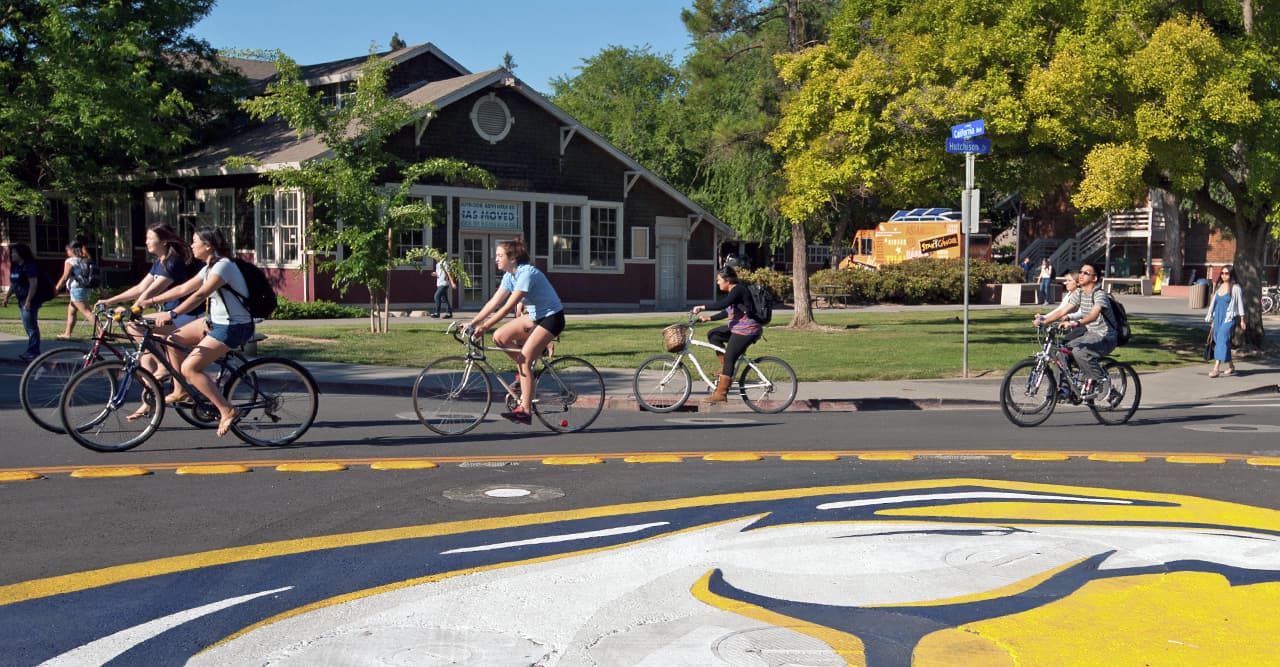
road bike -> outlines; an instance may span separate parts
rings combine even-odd
[[[65,433],[60,419],[60,403],[62,391],[75,373],[95,363],[110,358],[124,360],[134,343],[127,334],[114,332],[115,320],[107,315],[105,306],[99,305],[94,310],[92,322],[94,334],[88,345],[63,346],[45,352],[37,357],[26,367],[19,383],[19,400],[25,412],[37,426],[55,433]],[[214,428],[218,422],[216,410],[212,416],[186,405],[175,406],[179,415],[191,425],[201,428]],[[249,361],[239,350],[231,350],[215,370],[214,380],[219,386],[230,376],[229,372]],[[256,333],[254,341],[262,340],[266,337]]]
[[[1085,404],[1101,424],[1116,425],[1128,422],[1140,405],[1141,384],[1137,374],[1129,364],[1107,357],[1100,360],[1101,368],[1111,383],[1107,395],[1089,399],[1083,398],[1085,382],[1069,348],[1064,345],[1062,329],[1053,324],[1037,324],[1037,341],[1041,348],[1038,353],[1014,364],[1004,377],[1000,389],[1000,405],[1005,416],[1016,425],[1026,427],[1039,425],[1050,417],[1058,403]]]
[[[445,332],[464,346],[464,355],[437,359],[426,366],[415,381],[413,389],[413,407],[420,421],[431,431],[444,435],[460,435],[472,430],[486,417],[493,401],[493,383],[495,379],[505,392],[505,403],[509,411],[520,405],[520,385],[517,378],[508,385],[485,357],[488,351],[519,351],[508,348],[484,346],[483,335],[476,336],[465,330],[459,322],[452,322]],[[603,409],[605,397],[604,381],[599,372],[587,360],[571,356],[553,356],[545,353],[531,364],[534,396],[531,403],[533,415],[548,428],[559,433],[578,432],[590,426]]]
[[[73,374],[60,397],[60,417],[63,428],[79,445],[99,452],[126,451],[146,441],[160,427],[167,405],[157,379],[138,363],[143,353],[150,353],[157,359],[176,384],[190,398],[186,406],[201,422],[217,424],[220,416],[216,406],[190,384],[168,358],[166,349],[189,349],[154,335],[155,323],[140,316],[140,310],[127,313],[140,330],[137,346],[121,359],[99,361]],[[225,355],[214,363],[216,374],[226,378],[219,388],[238,413],[229,430],[243,441],[259,446],[283,446],[293,443],[311,427],[318,409],[318,387],[307,369],[288,359],[267,357],[245,361]],[[126,315],[119,312],[111,317],[118,321]]]
[[[664,329],[664,338],[668,351],[674,353],[655,356],[639,364],[633,379],[633,390],[637,401],[644,410],[662,413],[678,410],[689,400],[692,389],[692,376],[687,366],[692,365],[710,393],[716,386],[716,381],[708,375],[691,351],[693,347],[704,348],[723,355],[724,348],[695,339],[692,335],[699,316],[689,312],[685,322],[674,324]],[[770,356],[762,356],[751,359],[741,358],[728,375],[738,374],[737,383],[738,392],[745,404],[755,412],[767,414],[778,413],[788,408],[796,398],[798,390],[798,379],[793,369],[782,359]]]

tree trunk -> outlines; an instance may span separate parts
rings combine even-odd
[[[375,293],[370,289],[369,300],[370,298],[369,306],[370,305],[369,313],[370,321],[369,320],[370,333],[378,333],[378,325],[380,318],[378,311],[378,302]]]
[[[792,223],[791,228],[793,299],[794,305],[794,315],[789,327],[800,328],[812,326],[814,322],[810,295],[807,265],[807,237],[805,228],[802,223]]]
[[[1181,209],[1179,197],[1173,193],[1162,189],[1156,189],[1152,191],[1158,199],[1159,206],[1165,218],[1164,252],[1162,258],[1164,267],[1168,272],[1168,284],[1177,285],[1183,284],[1184,251],[1186,227],[1186,213]]]
[[[1265,252],[1270,226],[1264,215],[1256,214],[1255,218],[1238,217],[1232,227],[1236,240],[1236,247],[1233,267],[1236,279],[1242,290],[1245,326],[1243,341],[1246,347],[1257,349],[1263,348],[1265,341],[1265,334],[1261,309],[1261,286],[1265,280],[1263,275]]]

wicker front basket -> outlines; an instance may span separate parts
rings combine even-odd
[[[662,330],[663,340],[667,351],[672,352],[679,352],[683,350],[686,344],[686,326],[681,324],[676,324],[666,327]]]

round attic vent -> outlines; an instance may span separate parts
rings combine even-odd
[[[491,143],[496,143],[507,136],[514,122],[507,105],[493,93],[477,100],[473,107],[470,115],[475,129],[480,136]]]

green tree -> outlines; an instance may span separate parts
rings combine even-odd
[[[308,194],[315,205],[316,215],[308,229],[310,247],[326,255],[316,260],[319,269],[332,273],[335,286],[342,294],[353,285],[366,286],[370,293],[370,331],[385,332],[389,325],[389,272],[413,258],[396,255],[396,242],[404,232],[438,223],[437,214],[427,203],[410,195],[411,186],[429,180],[476,183],[492,188],[496,181],[490,173],[454,159],[436,158],[410,163],[391,151],[388,140],[430,109],[412,106],[387,94],[387,80],[393,64],[372,54],[361,68],[352,102],[337,110],[323,103],[320,92],[310,90],[302,80],[297,63],[278,51],[274,55],[279,75],[262,96],[241,103],[250,116],[263,121],[279,117],[301,136],[320,136],[330,155],[298,166],[269,171],[270,184],[253,188],[256,196],[268,195],[275,188],[297,188]],[[340,262],[332,254],[340,247],[345,255]]]
[[[782,78],[798,87],[770,141],[785,155],[786,192],[781,209],[795,219],[871,194],[895,203],[955,199],[961,187],[959,161],[944,154],[943,141],[950,124],[983,117],[993,140],[993,156],[980,164],[981,186],[988,197],[1018,192],[1032,204],[1065,186],[1074,188],[1073,201],[1086,212],[1129,208],[1153,186],[1191,200],[1237,239],[1236,264],[1245,287],[1249,343],[1262,343],[1262,325],[1257,309],[1261,255],[1276,209],[1280,89],[1274,84],[1280,71],[1275,53],[1280,17],[1254,15],[1249,4],[1105,0],[1083,4],[1061,0],[1008,0],[1004,1],[932,0],[911,3],[849,0],[832,23],[830,41],[783,60]]]
[[[395,32],[391,38],[389,45],[390,50],[399,50],[407,47],[405,40],[400,37],[398,32]]]
[[[186,35],[187,30],[211,10],[214,0],[173,0],[169,2],[70,2],[66,0],[17,0],[0,4],[0,152],[0,212],[22,215],[37,213],[43,208],[43,191],[56,191],[67,196],[75,207],[88,210],[101,191],[119,186],[121,175],[145,169],[158,169],[227,115],[241,91],[242,78],[220,66],[208,44]]]
[[[678,187],[686,185],[692,177],[694,165],[693,156],[685,147],[687,133],[682,120],[685,83],[669,56],[652,53],[648,47],[630,49],[619,46],[609,46],[585,60],[574,77],[557,77],[552,80],[552,101],[592,130],[607,139],[642,165]]]

